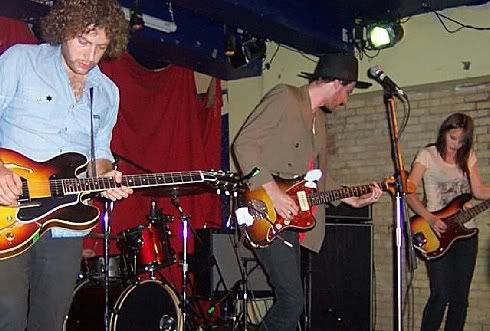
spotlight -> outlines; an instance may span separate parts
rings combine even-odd
[[[393,46],[401,40],[404,34],[404,30],[399,22],[378,22],[373,24],[368,25],[366,29],[367,43],[367,48],[373,50],[377,50],[387,48]]]
[[[225,36],[224,47],[224,54],[229,57],[235,55],[236,49],[236,39],[234,35],[229,34]]]
[[[259,59],[261,60],[265,58],[266,52],[266,44],[264,40],[260,38],[256,37],[251,37],[251,38],[242,43],[242,49],[244,54],[247,61],[248,62]]]
[[[266,54],[266,43],[263,39],[253,36],[247,35],[243,36],[227,35],[225,37],[225,43],[224,54],[228,57],[231,64],[234,68],[237,68],[245,65],[252,61],[264,59]]]
[[[143,14],[141,8],[140,8],[138,0],[135,0],[133,6],[130,11],[130,18],[129,23],[130,29],[134,31],[137,30],[141,30],[144,26]]]

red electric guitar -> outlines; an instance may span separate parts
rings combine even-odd
[[[290,180],[285,180],[278,177],[274,178],[280,189],[290,196],[297,204],[300,208],[299,213],[291,220],[286,220],[276,213],[271,200],[263,188],[257,189],[252,191],[246,190],[244,194],[248,209],[253,218],[253,224],[245,227],[247,237],[252,246],[257,247],[264,247],[270,245],[279,233],[287,229],[293,229],[299,231],[306,231],[311,229],[316,225],[316,221],[311,211],[311,207],[318,205],[327,203],[345,198],[363,195],[372,191],[371,185],[365,185],[350,187],[345,187],[330,191],[321,192],[317,192],[316,189],[305,186],[306,181]],[[379,183],[380,187],[385,191],[389,191],[393,193],[395,189],[395,179],[391,177]],[[412,185],[410,185],[409,190],[413,190]]]

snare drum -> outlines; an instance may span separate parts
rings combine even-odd
[[[169,236],[169,229],[160,222],[150,222],[150,223],[125,230],[121,234],[122,239],[119,244],[121,249],[126,257],[128,262],[132,267],[136,274],[147,271],[151,271],[171,265],[175,262],[175,253],[170,245]]]
[[[95,278],[104,277],[105,268],[104,257],[102,256],[96,256],[88,258],[83,258],[81,262],[81,271],[80,278],[84,279],[87,278]],[[125,260],[122,255],[110,255],[109,258],[109,278],[127,278],[128,274],[128,268]]]
[[[180,308],[178,296],[172,287],[167,284],[157,280],[149,280],[127,285],[123,281],[112,279],[109,284],[109,306],[110,316],[109,331],[116,331],[154,330],[175,331],[183,331],[182,313]],[[105,294],[102,280],[88,279],[77,286],[74,292],[73,300],[70,309],[63,326],[63,331],[104,331]]]

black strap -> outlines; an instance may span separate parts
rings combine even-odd
[[[94,137],[93,118],[93,87],[90,87],[89,91],[90,93],[90,122],[91,148],[91,152],[90,161],[91,163],[89,171],[89,177],[96,177],[96,173],[95,152],[95,141]]]

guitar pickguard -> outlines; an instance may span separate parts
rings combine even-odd
[[[52,213],[58,209],[64,208],[64,207],[76,204],[78,201],[79,195],[70,195],[62,197],[46,198],[33,199],[29,202],[36,207],[27,207],[23,208],[21,204],[17,215],[17,219],[21,222],[29,222],[36,221]]]

